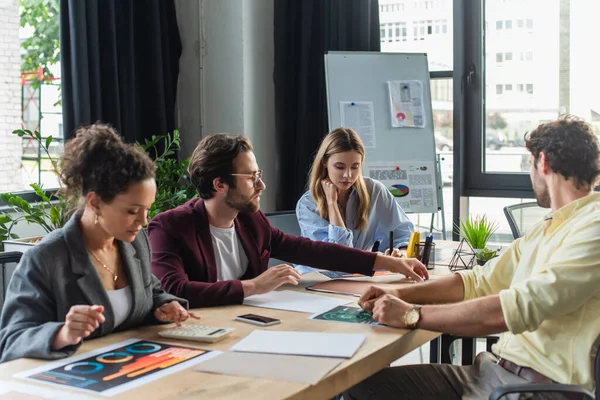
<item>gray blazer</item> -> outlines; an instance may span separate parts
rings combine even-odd
[[[51,345],[59,329],[63,326],[67,314],[72,305],[103,305],[105,320],[87,339],[106,335],[116,330],[123,330],[150,323],[158,323],[153,314],[155,309],[164,303],[176,300],[187,308],[187,301],[168,294],[160,289],[160,281],[150,272],[151,252],[146,232],[142,231],[132,243],[117,242],[132,291],[133,308],[127,319],[115,330],[113,308],[83,242],[80,224],[81,215],[77,212],[63,228],[51,232],[36,246],[25,253],[9,284],[5,303],[0,318],[0,363],[23,357],[56,359],[72,355],[80,345],[70,346],[54,352]]]

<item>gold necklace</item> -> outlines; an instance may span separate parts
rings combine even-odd
[[[113,281],[117,282],[116,281],[118,277],[115,273],[104,264],[96,255],[96,254],[89,250],[90,254],[92,254],[95,259],[100,263],[100,265],[112,274],[114,278]]]

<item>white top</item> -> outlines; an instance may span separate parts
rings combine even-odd
[[[116,328],[127,319],[133,307],[132,292],[130,285],[120,289],[114,290],[107,290],[108,297],[112,306],[113,311],[115,320],[114,328]]]
[[[248,264],[248,259],[235,230],[234,226],[230,228],[220,228],[209,225],[212,236],[212,241],[215,254],[217,273],[217,280],[219,281],[240,279],[246,272]]]

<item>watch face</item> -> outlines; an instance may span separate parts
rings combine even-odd
[[[419,313],[417,310],[413,309],[409,311],[406,318],[409,325],[411,325],[416,324],[419,320]]]

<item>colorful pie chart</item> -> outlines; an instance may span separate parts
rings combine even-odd
[[[409,189],[406,185],[399,184],[395,184],[390,187],[390,191],[394,197],[403,197],[409,194],[410,190]]]

